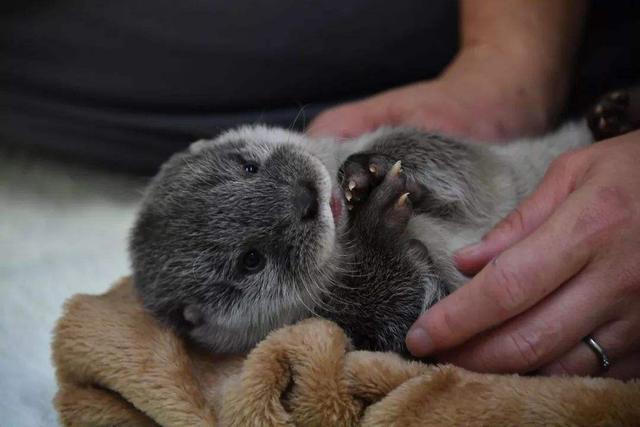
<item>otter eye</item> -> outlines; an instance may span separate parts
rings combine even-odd
[[[252,174],[254,174],[258,172],[258,166],[254,163],[246,163],[245,165],[244,163],[244,168],[245,172]]]
[[[260,253],[256,249],[251,249],[243,254],[241,260],[241,269],[248,273],[255,273],[261,270],[264,266],[264,259]]]

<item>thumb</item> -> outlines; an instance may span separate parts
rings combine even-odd
[[[359,101],[341,105],[327,110],[318,115],[310,124],[306,130],[307,134],[313,137],[329,137],[329,136],[346,138],[355,137],[375,129],[390,122],[389,118],[384,114],[384,110],[377,103],[373,103],[369,101]]]
[[[569,159],[574,153],[567,153],[554,161],[535,191],[503,219],[478,242],[458,250],[454,255],[457,266],[462,272],[469,274],[475,274],[497,255],[517,242],[525,238],[540,226],[568,196],[574,189],[576,180],[574,174],[569,172]]]

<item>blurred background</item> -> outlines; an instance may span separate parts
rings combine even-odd
[[[243,123],[260,122],[302,129],[322,108],[404,84],[437,76],[455,55],[458,47],[457,2],[446,0],[353,0],[315,3],[296,0],[172,1],[114,0],[103,2],[80,0],[4,0],[0,6],[0,383],[0,425],[57,425],[51,402],[56,389],[49,353],[50,334],[65,299],[76,292],[98,293],[129,271],[125,241],[146,181],[166,158],[198,138],[212,137],[224,129]],[[602,93],[632,84],[640,75],[639,8],[634,1],[593,2],[564,118],[577,116]]]

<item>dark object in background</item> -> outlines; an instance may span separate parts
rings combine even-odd
[[[365,96],[388,88],[436,76],[452,58],[457,48],[457,2],[448,0],[420,1],[350,0],[309,4],[295,0],[181,1],[114,0],[107,2],[90,2],[79,0],[5,0],[0,8],[0,144],[22,146],[108,167],[148,174],[154,173],[160,163],[195,139],[214,136],[223,129],[242,123],[259,121],[282,126],[303,127],[319,110],[341,101]],[[633,1],[594,2],[568,111],[577,116],[601,94],[618,87],[628,87],[640,74],[640,5]]]
[[[582,45],[578,55],[573,87],[568,102],[567,111],[570,116],[583,115],[588,108],[596,103],[599,97],[606,93],[622,88],[627,88],[640,85],[640,2],[633,0],[613,0],[611,1],[592,1],[585,28]]]

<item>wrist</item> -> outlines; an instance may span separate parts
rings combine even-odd
[[[483,86],[489,98],[499,99],[506,109],[517,108],[527,117],[530,133],[540,133],[549,129],[564,106],[568,89],[569,67],[550,56],[546,58],[544,54],[535,54],[541,50],[531,47],[527,48],[524,43],[492,43],[476,41],[463,46],[456,57],[440,76],[441,81],[456,84],[462,81],[467,81],[473,85]]]

